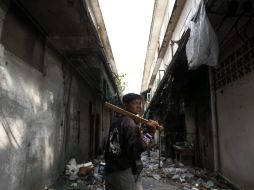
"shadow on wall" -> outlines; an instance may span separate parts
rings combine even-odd
[[[60,127],[60,112],[61,100],[56,103],[54,101],[54,96],[53,92],[45,91],[39,81],[43,81],[40,73],[30,68],[24,64],[8,62],[1,57],[0,64],[0,162],[0,166],[2,173],[0,177],[0,189],[34,189],[34,187],[41,189],[45,183],[59,174],[60,167],[58,163],[62,153],[64,129]]]

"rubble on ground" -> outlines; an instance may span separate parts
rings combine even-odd
[[[88,162],[80,164],[77,164],[75,159],[71,159],[67,165],[66,166],[65,175],[61,176],[56,182],[55,184],[48,188],[45,188],[45,190],[104,190],[104,172],[105,164],[102,160],[98,159],[93,160],[92,162]]]
[[[160,157],[160,164],[159,161],[159,151],[150,151],[150,158],[146,152],[142,154],[142,160],[144,168],[141,174],[144,177],[151,177],[159,181],[172,184],[179,187],[184,190],[231,190],[230,185],[226,181],[214,174],[201,169],[196,167],[186,166],[179,162],[173,162],[170,158]],[[61,176],[55,184],[51,187],[45,190],[105,190],[104,179],[104,172],[105,164],[102,159],[95,159],[91,162],[81,163],[83,164],[77,164],[75,159],[72,159],[66,167],[65,175]]]
[[[159,162],[159,152],[157,151],[150,152],[150,158],[146,153],[142,154],[142,159],[144,167],[141,175],[144,177],[152,177],[157,180],[165,182],[173,183],[178,186],[185,190],[231,190],[230,185],[224,180],[213,174],[199,168],[195,168],[190,166],[185,166],[179,162],[174,163],[171,159],[163,157],[160,158],[160,165]]]

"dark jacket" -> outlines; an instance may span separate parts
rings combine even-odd
[[[139,127],[137,125],[134,121],[134,120],[126,116],[123,116],[118,119],[111,125],[105,151],[106,173],[110,173],[116,171],[123,170],[134,167],[136,160],[140,160],[140,156],[141,154],[145,149],[142,144],[142,139],[141,139]]]

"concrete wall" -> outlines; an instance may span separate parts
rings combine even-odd
[[[213,148],[211,120],[210,96],[207,67],[204,66],[193,72],[193,77],[188,81],[191,81],[188,86],[189,86],[189,90],[187,94],[185,94],[185,124],[187,135],[187,140],[192,141],[195,147],[195,159],[196,165],[211,171],[213,170]]]
[[[254,101],[252,97],[254,97],[254,91],[253,87],[254,81],[254,72],[241,80],[223,89],[223,93],[219,91],[217,94],[218,98],[217,107],[218,105],[219,125],[220,159],[221,165],[221,172],[229,179],[238,186],[245,190],[249,190],[253,189],[254,185],[253,177],[254,173],[254,167],[253,163],[254,157],[254,144],[253,139],[254,131],[253,126],[254,120],[253,116],[254,108]]]
[[[112,119],[113,115],[112,117],[112,113],[109,109],[105,108],[103,109],[102,122],[102,130],[100,141],[101,139],[100,144],[101,148],[105,148],[106,143],[109,130],[110,126],[109,124],[111,123]]]
[[[63,60],[55,50],[45,43],[45,37],[23,16],[18,13],[11,10],[6,14],[7,9],[5,5],[0,4],[0,14],[1,18],[0,29],[1,33],[0,56],[0,167],[1,171],[0,180],[0,189],[16,189],[23,190],[42,189],[45,185],[50,183],[63,172],[66,162],[72,157],[76,157],[79,161],[88,159],[90,141],[89,132],[91,128],[89,108],[89,103],[94,104],[94,98],[82,79],[76,76],[74,71],[72,75],[69,68],[64,66],[65,62]]]
[[[0,122],[1,147],[0,149],[1,169],[3,172],[0,178],[0,189],[32,189],[35,187],[41,187],[43,183],[52,178],[56,177],[60,169],[62,151],[64,140],[64,129],[61,120],[63,108],[63,82],[60,62],[57,60],[48,61],[47,76],[44,76],[35,69],[31,67],[6,49],[1,59],[0,72],[1,72],[0,87]]]
[[[201,167],[211,171],[213,171],[213,148],[211,118],[211,114],[209,102],[209,91],[205,90],[204,86],[203,88],[202,86],[204,94],[200,91],[196,96],[197,100],[196,98],[194,109],[195,107],[195,114],[196,136],[196,141],[195,145],[196,155],[196,164]]]
[[[67,155],[66,160],[68,160],[75,157],[78,162],[82,162],[90,157],[89,153],[90,147],[90,128],[95,126],[91,126],[90,115],[93,114],[89,112],[89,103],[92,102],[92,96],[90,92],[89,88],[82,83],[81,79],[79,79],[74,75],[72,76],[71,87],[70,92],[69,107],[66,114],[67,119],[65,120],[70,127],[65,130],[67,135],[65,141],[67,150]]]
[[[185,104],[185,118],[186,134],[186,139],[188,142],[195,143],[196,136],[196,132],[195,115],[195,106],[193,105],[188,105],[186,106]]]
[[[240,77],[236,80],[229,83],[223,86],[217,90],[218,125],[219,131],[219,144],[220,162],[221,174],[242,190],[252,190],[254,187],[253,175],[254,177],[254,167],[253,163],[254,157],[254,142],[253,138],[254,134],[254,129],[253,127],[254,119],[253,115],[254,111],[254,87],[253,89],[254,81],[254,74],[253,70],[254,56],[254,48],[249,46],[246,49],[240,41],[235,38],[229,44],[227,54],[223,57],[228,57],[233,52],[237,52],[236,56],[232,57],[230,64],[226,68],[230,68],[235,61],[240,62],[240,66],[244,69],[244,76],[240,75],[239,68],[232,70]],[[250,66],[253,71],[246,73],[246,66]],[[229,71],[223,76],[228,76]]]

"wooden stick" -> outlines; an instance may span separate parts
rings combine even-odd
[[[112,104],[108,102],[106,102],[105,101],[104,106],[111,109],[116,112],[123,114],[123,115],[128,116],[134,120],[139,123],[146,124],[148,123],[148,120],[138,116],[119,107]]]

